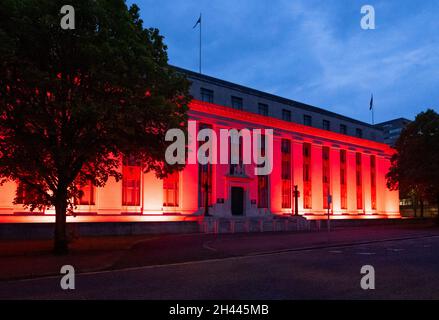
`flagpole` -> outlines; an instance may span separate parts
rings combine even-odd
[[[372,106],[372,125],[374,125],[374,109]]]
[[[199,37],[199,72],[201,75],[202,71],[201,64],[201,58],[202,60],[201,56],[202,36],[202,25],[201,12],[200,15],[200,20]]]

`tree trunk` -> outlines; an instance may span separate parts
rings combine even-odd
[[[56,210],[55,232],[54,237],[54,253],[57,255],[63,255],[68,253],[68,244],[66,228],[66,222],[67,200],[67,190],[63,191],[58,191],[56,198],[55,210]]]
[[[415,219],[417,216],[417,199],[416,197],[412,197],[412,206],[414,214]]]
[[[436,200],[437,211],[436,218],[436,224],[438,224],[439,226],[439,195],[437,195]]]
[[[420,214],[421,218],[424,218],[424,201],[421,197],[420,202]]]

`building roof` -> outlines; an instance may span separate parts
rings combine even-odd
[[[406,121],[407,122],[411,122],[413,121],[402,117],[399,118],[397,118],[383,122],[376,124],[375,125],[375,126],[379,126],[379,127],[384,125],[393,123],[398,122]]]
[[[382,130],[381,128],[371,124],[355,119],[333,112],[327,110],[290,99],[282,97],[255,89],[223,80],[199,73],[175,66],[172,66],[174,69],[187,75],[188,77],[197,79],[204,82],[208,82],[225,87],[236,90],[256,96],[277,102],[285,105],[289,105],[304,110],[317,113],[322,114],[343,120],[349,122],[359,124],[363,126],[378,130]]]

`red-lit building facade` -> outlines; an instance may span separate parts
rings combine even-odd
[[[121,169],[123,176],[122,181],[117,182],[111,179],[103,189],[87,185],[75,211],[76,217],[68,217],[73,221],[174,221],[200,218],[203,214],[207,196],[210,214],[217,217],[238,216],[252,216],[291,215],[294,209],[293,187],[297,186],[300,193],[298,200],[299,214],[311,218],[324,218],[328,210],[333,218],[354,218],[399,217],[399,200],[397,191],[391,191],[386,188],[385,175],[389,168],[392,149],[382,142],[382,131],[368,124],[317,108],[213,78],[178,69],[186,73],[193,82],[191,94],[195,97],[190,105],[189,120],[196,120],[198,129],[210,128],[219,133],[219,129],[273,129],[273,169],[270,175],[254,176],[253,164],[214,164],[210,165],[188,164],[185,169],[163,180],[157,179],[153,173],[143,173],[135,160],[125,160]],[[0,187],[0,221],[52,221],[54,212],[50,209],[30,214],[19,204],[12,204],[18,187],[16,183],[9,182]],[[332,196],[332,203],[328,204],[328,195]]]

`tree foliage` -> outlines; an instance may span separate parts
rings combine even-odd
[[[169,168],[164,161],[165,150],[168,143],[163,139],[168,128],[185,128],[187,105],[190,99],[188,94],[189,82],[167,65],[167,49],[157,29],[145,29],[139,15],[139,8],[135,5],[128,8],[123,0],[79,0],[74,2],[76,29],[64,31],[60,26],[62,15],[59,11],[66,1],[52,0],[3,0],[0,9],[0,177],[3,182],[7,180],[17,181],[33,196],[25,198],[25,205],[33,209],[51,206],[56,208],[57,230],[54,237],[65,242],[65,229],[62,224],[65,219],[66,211],[73,208],[75,199],[81,195],[80,186],[90,179],[95,186],[103,186],[110,177],[121,179],[119,166],[122,155],[138,157],[146,171],[153,170],[160,178],[179,167]]]
[[[402,196],[410,196],[414,194],[422,200],[427,200],[431,203],[437,203],[439,206],[439,115],[433,109],[429,109],[417,115],[415,121],[411,122],[402,132],[396,143],[396,151],[391,160],[391,167],[387,176],[387,184],[390,189],[399,189]]]

